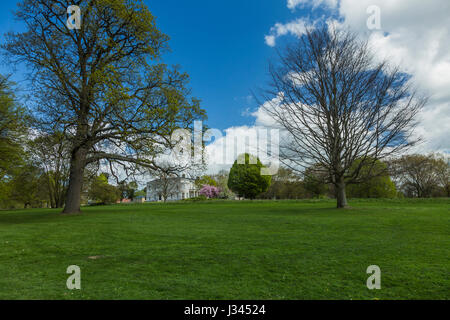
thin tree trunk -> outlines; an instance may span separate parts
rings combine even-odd
[[[346,192],[345,187],[346,189],[345,183],[343,178],[340,178],[339,181],[336,186],[336,192],[337,204],[337,208],[343,208],[347,207],[347,203]]]
[[[66,197],[66,201],[64,209],[62,213],[65,214],[80,213],[81,201],[81,195],[83,184],[83,179],[85,164],[86,153],[84,149],[79,149],[72,154],[70,170],[69,184]]]

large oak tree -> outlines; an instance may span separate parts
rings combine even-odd
[[[2,47],[13,63],[25,63],[29,72],[29,86],[34,98],[32,105],[35,116],[39,119],[38,132],[64,132],[70,144],[70,175],[64,213],[75,213],[80,211],[80,200],[83,184],[83,173],[87,165],[101,161],[109,164],[114,163],[124,167],[144,167],[157,170],[157,155],[174,146],[169,137],[176,128],[189,128],[194,119],[201,119],[205,116],[197,99],[189,98],[190,93],[186,86],[189,77],[175,68],[170,68],[161,61],[161,55],[167,48],[168,37],[156,28],[155,19],[142,1],[118,0],[24,0],[17,5],[16,17],[25,24],[25,31],[5,34],[6,42]],[[80,6],[81,12],[80,29],[68,29],[67,24],[67,8],[72,5]]]

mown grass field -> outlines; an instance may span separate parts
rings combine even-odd
[[[63,216],[56,210],[40,209],[36,210],[0,211],[0,299],[450,299],[450,199],[431,199],[427,200],[350,200],[351,209],[334,210],[335,201],[257,201],[121,205],[85,208],[82,215]],[[67,290],[66,285],[68,265],[78,265],[81,269],[81,290]],[[368,290],[366,268],[370,265],[378,265],[381,269],[381,290]]]

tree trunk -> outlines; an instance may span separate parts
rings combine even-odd
[[[65,214],[80,213],[81,201],[81,195],[83,184],[83,180],[85,164],[86,154],[85,150],[80,148],[72,153],[71,161],[70,166],[70,171],[69,184],[66,196],[66,201],[64,209],[62,213]]]
[[[337,181],[339,181],[336,186],[336,190],[337,206],[338,209],[347,207],[347,200],[346,196],[345,183],[343,178],[341,178]]]

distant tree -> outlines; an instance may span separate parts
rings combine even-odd
[[[8,184],[4,179],[0,180],[0,209],[7,209],[14,208],[14,202],[10,197],[11,187],[9,183]]]
[[[258,198],[267,199],[298,199],[306,197],[306,191],[304,187],[304,184],[300,176],[295,173],[295,172],[288,168],[280,167],[277,174],[273,175],[271,180],[271,184],[267,191],[259,195]]]
[[[435,169],[437,177],[437,181],[439,185],[442,189],[442,195],[446,197],[450,197],[450,157],[438,156],[437,157],[435,165]]]
[[[173,196],[179,192],[178,187],[178,177],[171,173],[163,170],[159,170],[158,178],[152,182],[152,191],[158,195],[162,201],[166,202],[169,198]]]
[[[120,181],[118,185],[118,188],[120,192],[122,200],[123,199],[127,199],[134,200],[136,191],[137,191],[138,187],[137,183],[134,181],[128,182],[124,181]]]
[[[29,155],[38,166],[41,167],[44,172],[44,179],[48,193],[48,197],[52,208],[63,208],[69,180],[70,156],[69,144],[62,132],[55,132],[52,134],[43,134],[28,142],[27,149]]]
[[[271,87],[264,95],[264,109],[287,134],[287,138],[280,144],[280,161],[301,173],[305,167],[318,164],[325,169],[327,182],[335,187],[337,198],[337,208],[344,208],[347,204],[345,184],[363,182],[359,174],[363,166],[370,166],[375,161],[389,158],[404,151],[417,142],[412,136],[417,114],[427,100],[419,97],[411,86],[410,77],[397,68],[389,66],[387,61],[377,62],[367,42],[360,41],[356,33],[325,25],[309,30],[296,42],[281,51],[278,62],[270,66]],[[350,170],[356,159],[361,159],[358,170]]]
[[[269,188],[271,181],[271,176],[261,175],[261,169],[263,165],[259,159],[247,153],[238,156],[230,170],[228,181],[228,187],[240,197],[244,197],[250,199],[255,199],[260,194],[264,192]]]
[[[220,194],[220,189],[215,186],[205,184],[199,191],[199,195],[203,195],[208,198],[217,198]]]
[[[36,126],[39,131],[49,133],[53,130],[64,132],[70,144],[70,169],[68,189],[63,214],[80,212],[85,168],[92,163],[112,163],[130,170],[144,168],[157,169],[156,157],[172,148],[175,142],[170,139],[172,133],[179,128],[191,128],[194,120],[205,118],[205,112],[201,109],[199,100],[190,97],[190,91],[187,85],[189,78],[176,67],[172,68],[162,63],[161,56],[168,48],[168,37],[157,29],[154,18],[142,0],[95,0],[77,1],[21,0],[15,13],[17,19],[23,22],[25,29],[21,32],[11,32],[5,35],[5,43],[1,47],[12,64],[24,63],[29,71],[29,88],[35,98],[35,116],[38,120]],[[67,7],[77,3],[82,13],[79,29],[71,30],[66,27]]]
[[[208,175],[204,175],[200,177],[199,177],[195,180],[195,184],[198,189],[202,188],[204,185],[217,186],[217,182],[210,176]]]
[[[17,104],[14,93],[12,91],[11,84],[8,79],[0,75],[0,181],[6,174],[10,173],[10,170],[22,162],[23,154],[23,149],[22,147],[24,135],[26,132],[26,119],[24,109]]]
[[[46,186],[44,174],[41,168],[31,163],[27,163],[19,168],[9,182],[10,188],[9,196],[11,200],[21,203],[24,208],[33,207],[42,207],[48,200],[48,192],[45,187]]]
[[[380,161],[375,161],[372,168],[365,166],[361,168],[360,176],[367,175],[367,180],[358,184],[352,184],[348,185],[348,196],[354,198],[395,198],[397,194],[397,190],[388,173],[387,166],[386,164]],[[356,170],[359,166],[359,160],[357,160],[352,167],[351,170]]]
[[[215,180],[220,191],[219,197],[223,199],[233,199],[236,195],[229,189],[228,184],[228,180],[229,172],[225,170],[220,170],[218,173],[213,176],[214,181]]]
[[[91,183],[89,191],[89,198],[103,204],[110,204],[115,202],[120,199],[120,190],[116,187],[108,183],[107,175],[101,174],[95,178],[93,182]]]
[[[389,164],[391,173],[396,180],[404,194],[409,197],[417,197],[421,198],[426,197],[431,197],[436,189],[442,186],[443,181],[445,186],[445,172],[442,171],[446,164],[445,160],[437,158],[433,155],[411,154],[413,155],[405,155],[399,158],[392,160]]]
[[[136,197],[141,197],[145,198],[146,196],[146,188],[144,188],[144,189],[136,191],[135,196]]]
[[[327,195],[329,192],[329,185],[327,177],[328,177],[328,170],[322,167],[321,165],[316,164],[307,168],[304,172],[304,187],[309,197],[319,197]]]

